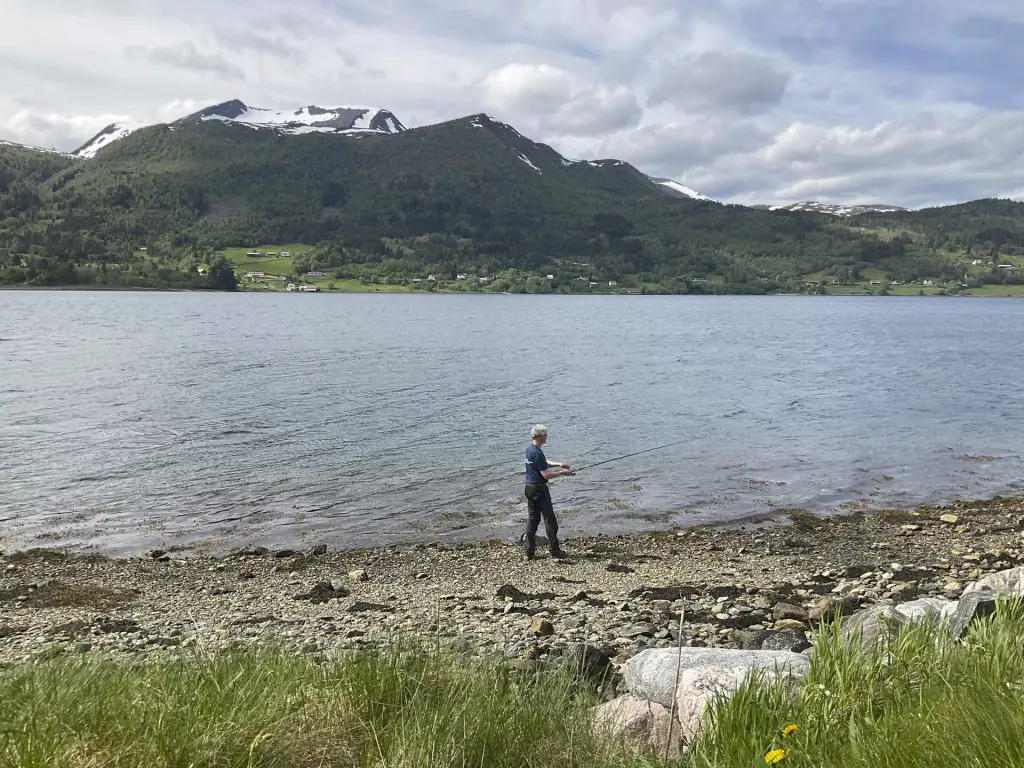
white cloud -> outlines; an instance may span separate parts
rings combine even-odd
[[[547,64],[524,64],[514,63],[492,72],[483,78],[479,87],[484,105],[503,118],[522,120],[524,130],[531,129],[562,136],[598,136],[638,124],[642,111],[635,93],[625,86],[582,86],[570,72]]]
[[[106,114],[87,116],[69,116],[57,114],[36,113],[25,110],[21,110],[0,123],[0,135],[11,136],[17,142],[50,149],[68,150],[80,145],[111,123],[130,119],[127,115]]]
[[[389,107],[410,127],[486,110],[572,157],[619,157],[654,175],[674,177],[712,196],[736,202],[785,202],[810,197],[913,205],[1021,193],[1024,102],[1011,78],[1024,66],[1024,52],[1014,43],[1024,32],[1024,6],[1015,0],[804,0],[726,0],[705,4],[683,4],[675,0],[497,0],[483,4],[469,0],[293,0],[285,11],[269,0],[241,4],[213,0],[82,0],[71,7],[65,0],[0,0],[0,137],[69,150],[115,119],[168,121],[216,102],[238,97],[250,104],[284,108],[317,103]]]

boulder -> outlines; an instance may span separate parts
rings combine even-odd
[[[949,616],[956,609],[957,603],[943,598],[927,597],[896,605],[895,610],[904,616],[909,623],[919,623],[927,619],[936,619],[941,620]]]
[[[884,640],[891,634],[897,632],[910,621],[908,617],[892,606],[883,605],[869,608],[843,620],[840,627],[840,638],[847,643],[857,642],[866,649],[872,648],[879,642]]]
[[[1024,597],[1024,567],[1018,567],[991,574],[967,586],[963,591],[961,597],[975,592],[990,591],[998,598]]]
[[[681,753],[680,727],[673,719],[669,709],[657,703],[627,695],[597,706],[592,711],[592,716],[595,727],[615,736],[629,740],[646,750],[651,751],[660,756],[664,756],[667,748],[669,759],[677,759]]]
[[[998,599],[995,593],[989,590],[974,590],[963,595],[958,602],[954,604],[954,608],[949,617],[946,627],[947,634],[954,640],[958,640],[962,637],[970,623],[977,619],[983,618],[995,612]]]
[[[802,660],[804,664],[767,665],[740,663],[725,661],[690,667],[682,671],[677,692],[677,709],[682,741],[691,745],[697,737],[708,705],[714,698],[730,698],[746,680],[754,676],[763,681],[800,680],[806,675],[809,665],[805,657],[781,652]],[[778,653],[761,650],[760,654]]]
[[[736,649],[686,647],[678,648],[647,649],[637,654],[623,664],[621,670],[627,690],[637,697],[650,700],[670,708],[676,693],[675,688],[677,665],[681,673],[686,670],[709,666],[719,668],[766,669],[785,668],[801,676],[806,673],[809,663],[808,659],[798,654],[786,651],[741,650]]]

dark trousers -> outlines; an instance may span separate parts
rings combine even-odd
[[[557,537],[558,525],[554,512],[551,497],[547,485],[525,485],[525,492],[528,508],[528,521],[523,543],[525,551],[530,554],[535,553],[536,541],[536,533],[543,516],[549,551],[556,552],[560,549]]]

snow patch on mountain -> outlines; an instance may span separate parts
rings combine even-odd
[[[517,151],[516,153],[519,159],[539,174],[543,175],[542,170],[536,165],[523,153]]]
[[[702,194],[674,180],[665,178],[649,177],[653,183],[663,188],[669,194],[678,197],[682,197],[713,202],[717,202],[712,198]]]
[[[774,211],[809,212],[827,214],[842,217],[848,217],[866,213],[889,213],[902,212],[909,209],[897,206],[882,204],[858,204],[854,205],[825,203],[816,201],[806,201],[791,204],[760,206],[754,206]]]
[[[333,133],[366,132],[392,134],[406,131],[405,127],[394,114],[387,110],[375,107],[352,106],[321,107],[312,105],[289,111],[252,107],[238,100],[232,100],[202,110],[178,121],[184,123],[218,120],[272,129],[282,133],[300,134],[313,132],[309,128],[318,128],[316,132]]]
[[[239,100],[232,100],[205,108],[171,123],[171,131],[176,126],[213,120],[289,134],[324,133],[347,134],[394,134],[407,130],[396,116],[386,109],[358,106],[320,107],[312,105],[289,111],[252,107]],[[110,124],[71,154],[78,157],[93,158],[98,151],[148,125],[143,121]]]
[[[92,159],[99,150],[108,145],[127,136],[137,130],[148,125],[138,120],[133,122],[115,123],[108,125],[92,138],[84,144],[70,153],[74,156]]]

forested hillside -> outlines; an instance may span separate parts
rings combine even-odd
[[[616,160],[570,162],[546,145],[536,144],[503,123],[478,115],[391,135],[284,135],[216,121],[145,127],[101,149],[94,159],[79,159],[0,144],[0,282],[47,284],[71,282],[190,287],[207,283],[196,271],[212,264],[220,249],[289,242],[311,246],[292,272],[321,271],[340,278],[400,282],[437,272],[439,282],[462,273],[505,278],[499,287],[516,290],[591,290],[590,283],[665,292],[753,292],[807,290],[809,275],[818,287],[859,280],[866,269],[895,280],[962,279],[964,259],[973,254],[1014,257],[1021,253],[1024,205],[991,200],[915,213],[867,214],[846,220],[815,213],[757,210],[671,196],[634,167]],[[991,280],[1014,281],[1012,271],[995,270]]]

